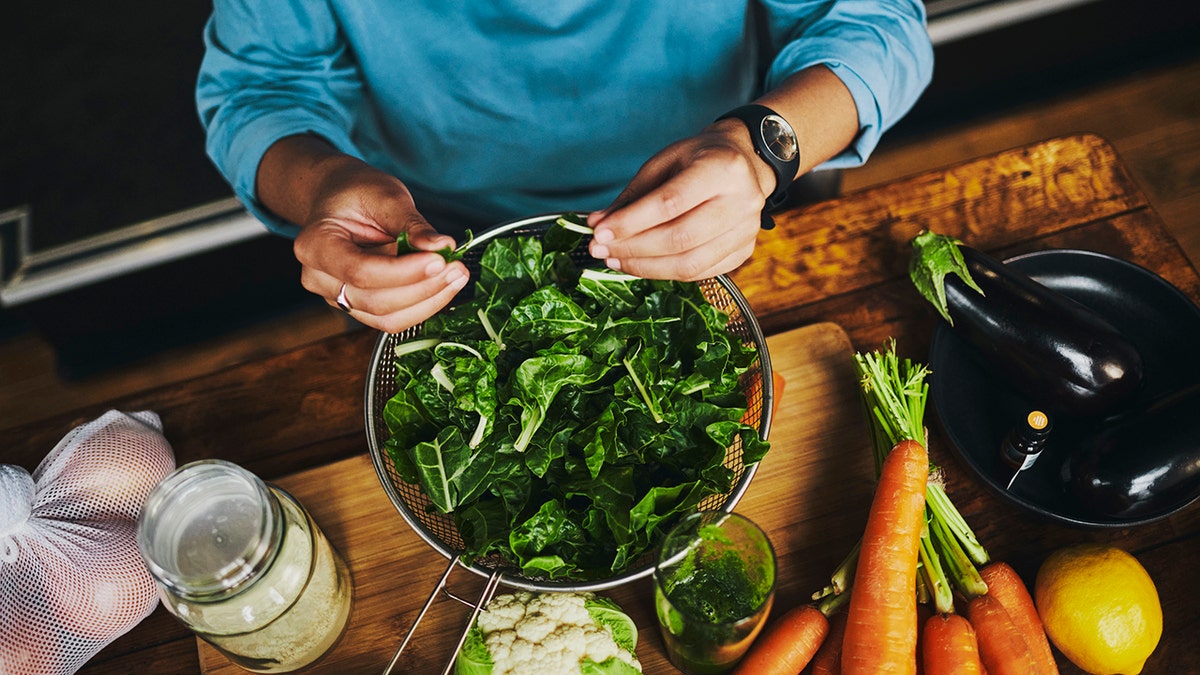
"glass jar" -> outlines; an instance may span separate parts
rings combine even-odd
[[[776,566],[774,550],[766,533],[749,519],[734,513],[709,511],[691,514],[680,521],[664,540],[654,572],[655,607],[662,637],[671,663],[687,675],[707,675],[727,672],[736,665],[765,624],[773,603]]]
[[[167,610],[241,668],[262,673],[290,672],[312,663],[332,648],[347,625],[353,588],[348,568],[303,507],[292,496],[234,464],[214,459],[187,464],[166,477],[149,495],[138,520],[138,546]]]

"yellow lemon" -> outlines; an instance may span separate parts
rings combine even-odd
[[[1136,558],[1119,548],[1094,544],[1085,544],[1058,549],[1041,564],[1035,580],[1035,603],[1047,634],[1053,644],[1077,666],[1094,675],[1137,675],[1157,645],[1162,633],[1162,611],[1156,588],[1150,576]]]

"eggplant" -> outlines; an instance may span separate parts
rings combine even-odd
[[[1066,493],[1090,513],[1116,519],[1134,519],[1164,515],[1200,496],[1200,387],[1194,387],[1166,398],[1142,411],[1114,424],[1102,427],[1079,442],[1064,461],[1061,473]]]
[[[975,349],[996,375],[1036,406],[1056,415],[1092,416],[1110,413],[1131,399],[1141,386],[1144,364],[1136,347],[1106,320],[1091,309],[991,257],[952,238],[926,232],[913,239],[914,255],[909,264],[913,283],[940,312],[953,331]]]

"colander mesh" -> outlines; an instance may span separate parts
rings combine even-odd
[[[404,482],[383,447],[389,433],[383,414],[386,403],[399,390],[395,379],[394,352],[396,345],[421,335],[423,326],[419,325],[400,333],[380,335],[370,362],[365,397],[366,428],[371,457],[385,491],[406,522],[430,545],[448,558],[462,551],[465,544],[451,516],[437,512],[419,486]],[[745,344],[754,345],[758,352],[759,359],[741,378],[748,401],[747,421],[766,439],[770,421],[769,413],[773,395],[770,363],[765,339],[746,301],[732,281],[723,275],[698,282],[701,290],[711,304],[729,316],[727,329]],[[469,568],[485,577],[498,569],[505,570],[504,578],[507,585],[533,591],[602,590],[652,573],[654,553],[652,549],[632,563],[624,573],[605,579],[550,579],[524,575],[506,558],[496,555],[469,561]],[[540,235],[557,219],[558,213],[519,221],[485,232],[463,258],[474,279],[479,271],[479,261],[487,240],[499,237]],[[711,495],[700,502],[699,509],[732,511],[753,476],[754,468],[743,466],[741,442],[738,438],[726,453],[725,465],[735,474],[734,486],[729,493]],[[571,256],[580,266],[594,266],[596,261],[588,254],[585,241]]]

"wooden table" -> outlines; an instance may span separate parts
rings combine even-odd
[[[951,235],[1000,257],[1047,248],[1078,248],[1102,252],[1142,264],[1200,302],[1200,277],[1130,177],[1110,145],[1093,135],[1050,140],[904,179],[777,216],[778,228],[762,235],[754,258],[733,275],[769,336],[829,321],[843,328],[854,349],[872,349],[896,336],[902,353],[924,361],[937,318],[907,281],[908,240],[923,228]],[[173,386],[131,394],[43,422],[0,431],[3,461],[33,468],[71,427],[110,408],[158,411],[180,463],[212,457],[234,460],[265,478],[287,482],[297,474],[361,457],[366,450],[362,405],[366,366],[376,334],[360,330]],[[1200,547],[1200,507],[1189,508],[1161,522],[1125,530],[1086,530],[1059,526],[1027,515],[985,490],[961,461],[935,438],[931,448],[932,459],[950,469],[947,490],[994,557],[1008,561],[1029,581],[1048,550],[1075,542],[1111,542],[1135,553],[1157,582],[1166,616],[1166,632],[1144,673],[1200,672],[1200,577],[1194,570]],[[161,609],[95,657],[84,673],[200,672],[195,639]],[[398,619],[393,629],[398,636],[407,627]],[[1064,672],[1080,672],[1062,660]]]

